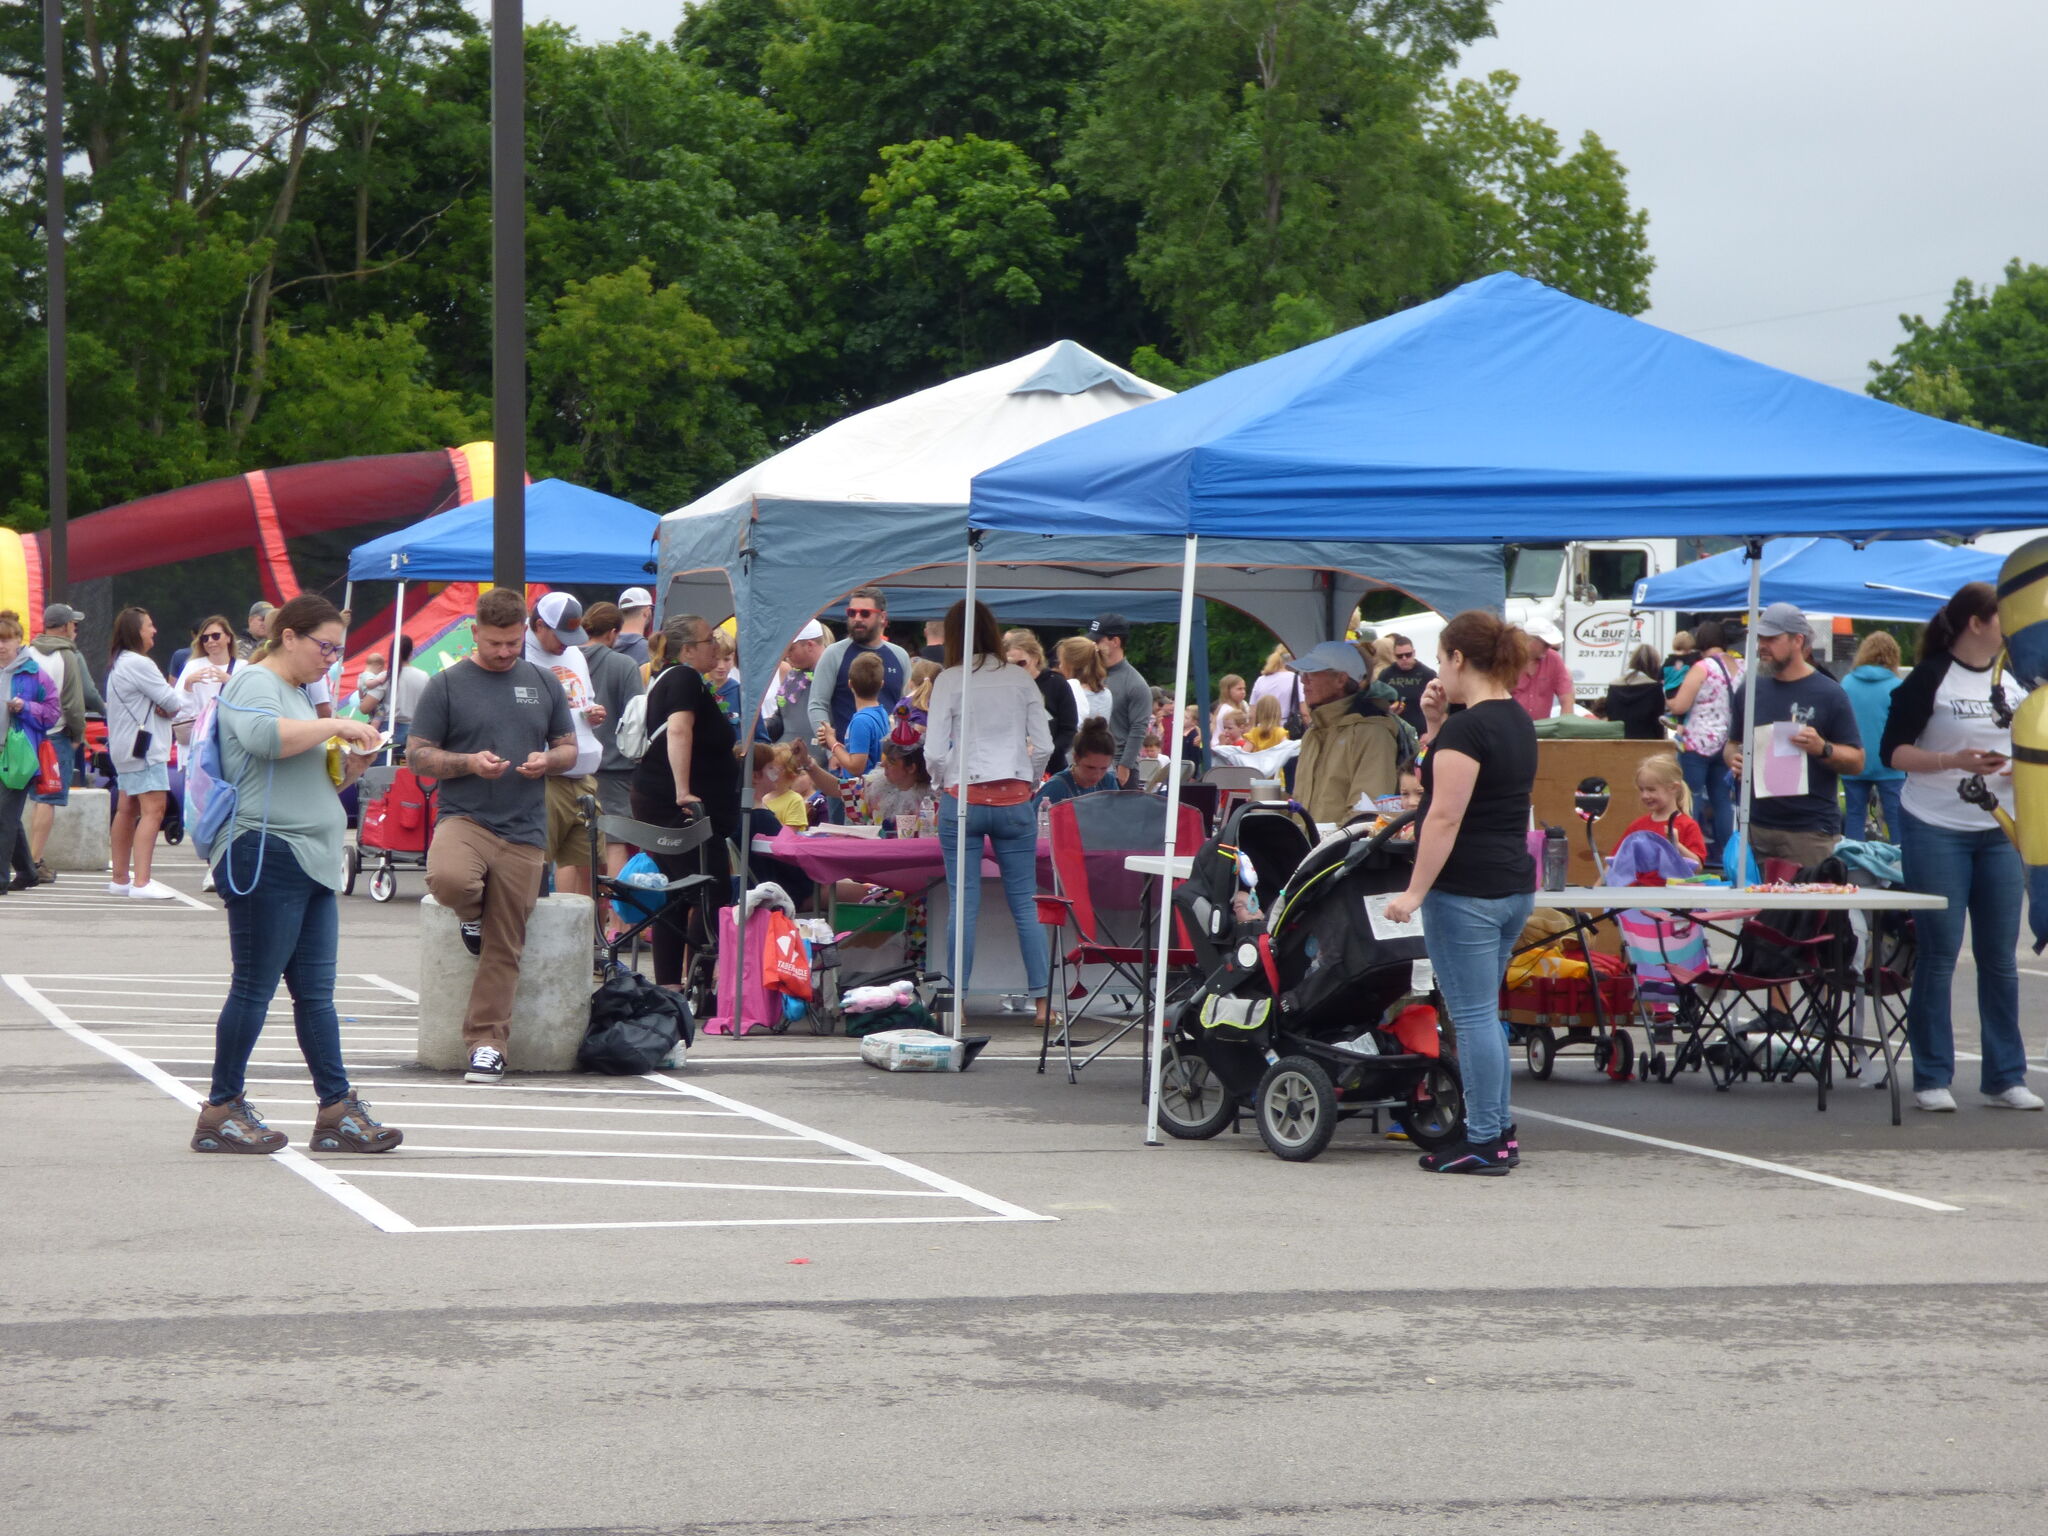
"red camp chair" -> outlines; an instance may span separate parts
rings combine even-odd
[[[1041,1042],[1039,1070],[1042,1074],[1056,1033],[1065,1053],[1069,1082],[1146,1019],[1157,959],[1157,899],[1148,899],[1159,882],[1124,868],[1127,855],[1162,852],[1166,827],[1166,801],[1159,795],[1132,791],[1114,791],[1083,796],[1052,806],[1049,822],[1055,892],[1038,896],[1039,916],[1048,929],[1062,997],[1080,1007],[1050,1011]],[[1138,1000],[1105,1038],[1076,1042],[1073,1027],[1106,995],[1128,994]],[[1192,856],[1204,842],[1203,817],[1196,808],[1181,805],[1174,851]],[[1192,967],[1195,958],[1177,916],[1169,967]],[[1106,968],[1091,989],[1081,971],[1091,966]],[[1077,1044],[1096,1048],[1078,1063],[1073,1055]]]

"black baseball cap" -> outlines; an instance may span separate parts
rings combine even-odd
[[[1111,612],[1098,615],[1087,626],[1086,634],[1089,639],[1098,641],[1104,638],[1127,638],[1130,633],[1130,624],[1122,615]]]

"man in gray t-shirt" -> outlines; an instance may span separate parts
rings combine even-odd
[[[463,1027],[469,1057],[468,1082],[495,1082],[502,1076],[528,916],[539,894],[548,830],[545,779],[574,765],[578,744],[566,697],[551,674],[523,658],[527,615],[524,600],[515,588],[495,587],[480,596],[474,620],[475,654],[431,677],[418,702],[406,751],[407,766],[423,778],[439,780],[436,828],[428,850],[427,885],[436,902],[456,912],[465,946],[479,959]]]
[[[1143,676],[1125,658],[1125,644],[1130,632],[1129,622],[1120,615],[1106,612],[1091,621],[1084,634],[1095,643],[1105,669],[1105,686],[1112,698],[1108,725],[1117,744],[1115,771],[1124,788],[1142,788],[1135,771],[1151,721],[1151,691]]]

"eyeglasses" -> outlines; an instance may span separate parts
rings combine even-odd
[[[323,659],[330,662],[340,657],[345,651],[345,642],[341,641],[332,642],[320,640],[315,637],[306,637],[318,648]]]
[[[857,607],[849,606],[846,610],[847,617],[851,619],[856,618],[862,618],[878,616],[881,610],[870,607]]]

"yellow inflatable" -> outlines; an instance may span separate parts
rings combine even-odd
[[[40,627],[43,592],[40,552],[33,535],[26,535],[9,528],[0,528],[0,610],[11,610],[19,616],[25,628],[31,633]]]
[[[2006,649],[2002,665],[2030,692],[2014,713],[2011,724],[2015,816],[1999,818],[2028,867],[2030,917],[2037,954],[2048,940],[2048,538],[2032,540],[2009,555],[2001,567],[1998,589],[2000,622]]]

